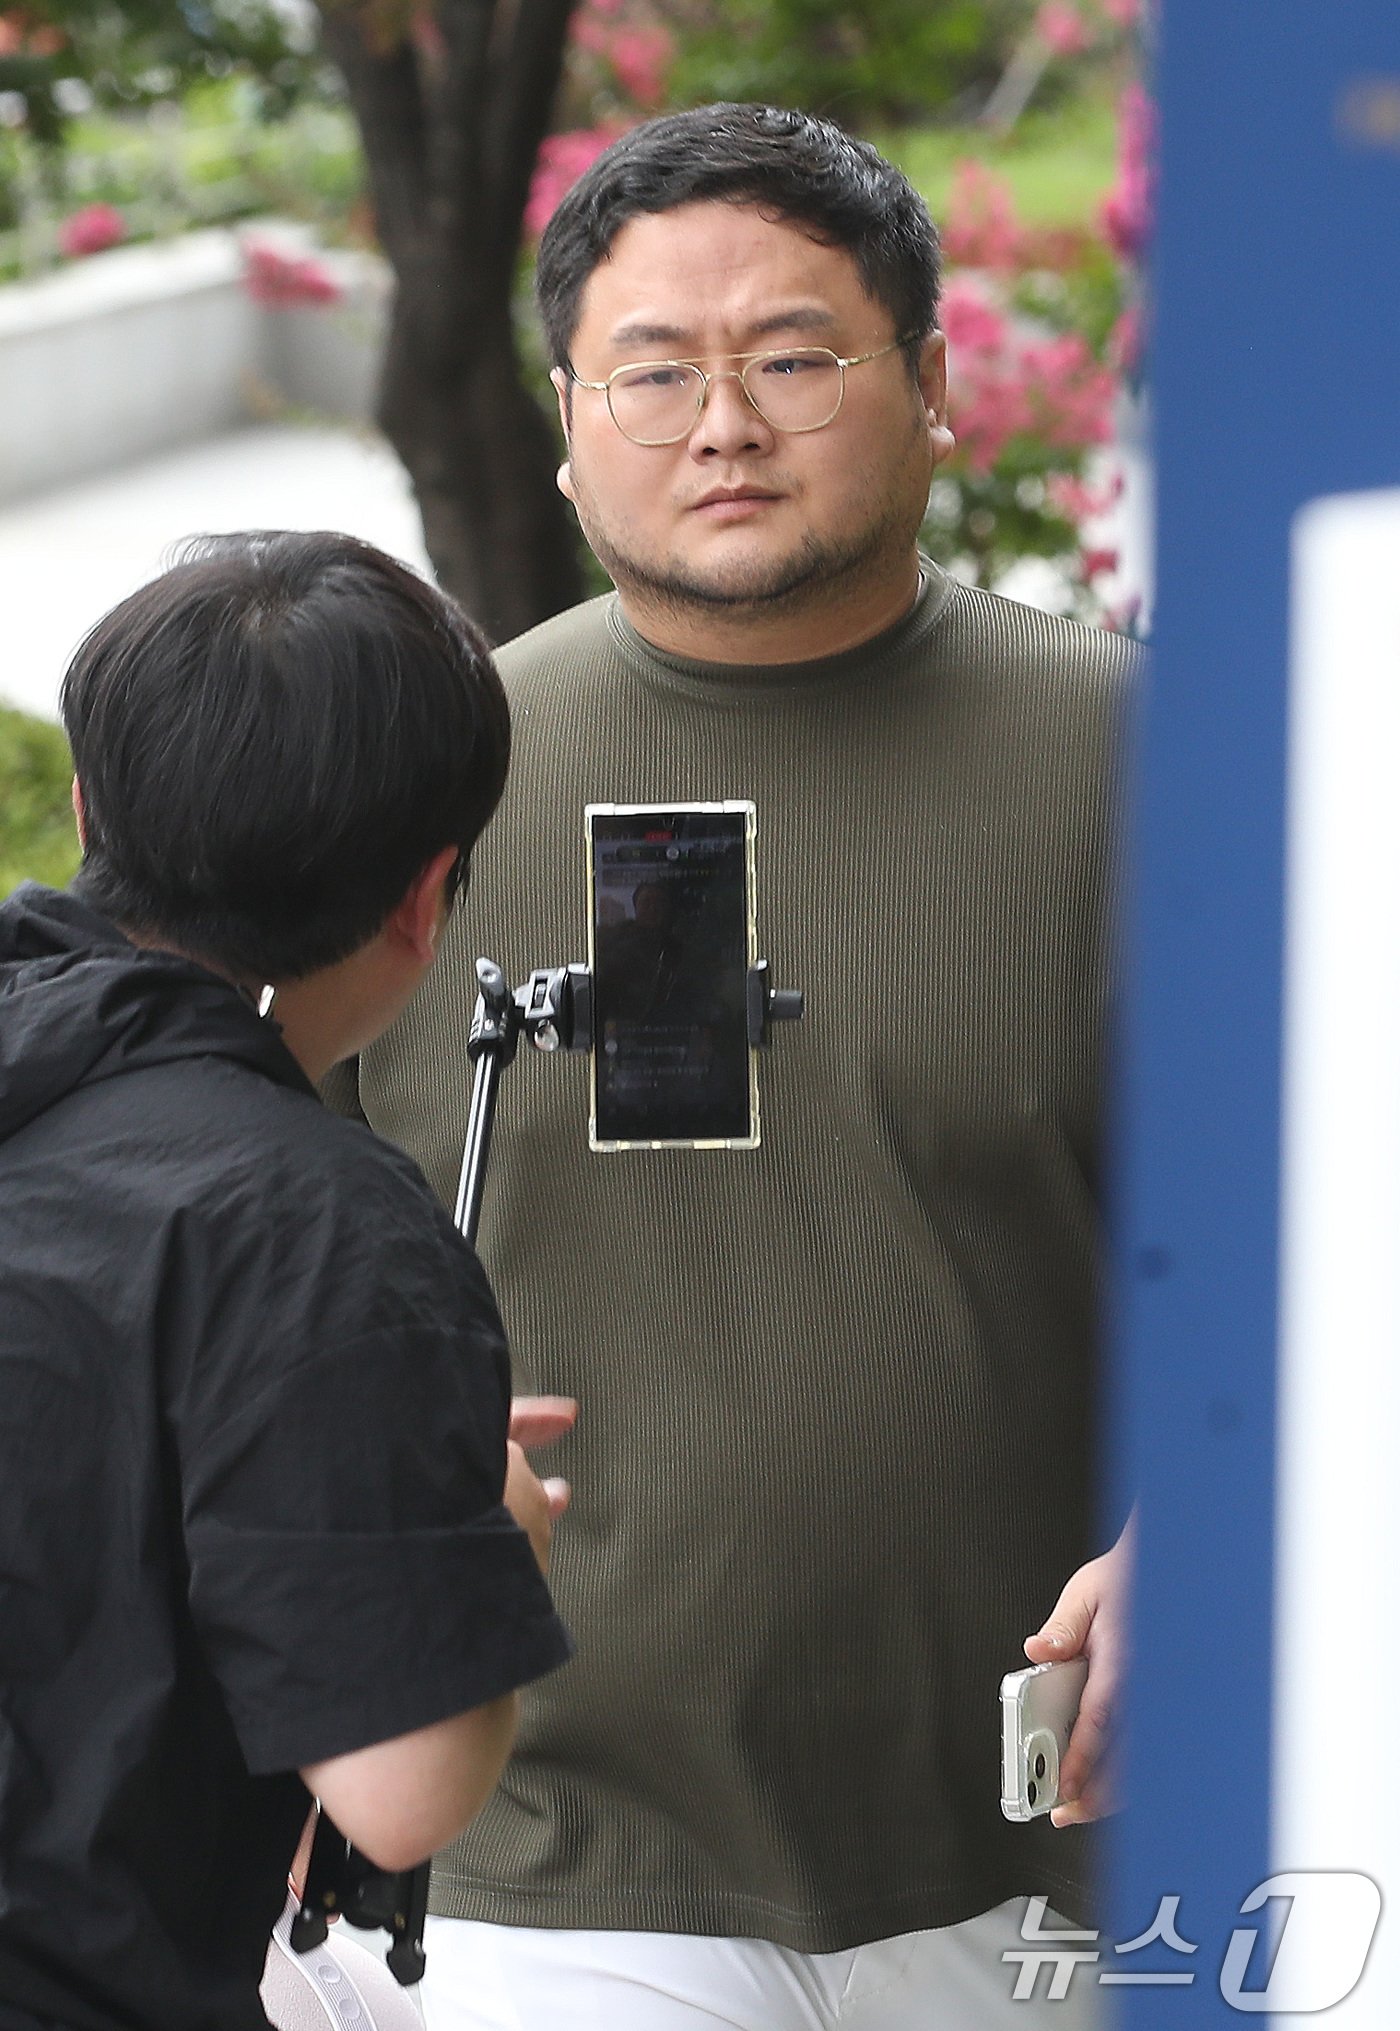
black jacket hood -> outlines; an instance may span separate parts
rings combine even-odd
[[[242,991],[195,963],[170,953],[136,947],[77,893],[25,883],[0,908],[0,1139],[7,1137],[76,1089],[130,1071],[185,1058],[214,1055],[239,1061],[282,1084],[312,1090],[273,1023],[261,1019]]]

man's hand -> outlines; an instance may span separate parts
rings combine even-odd
[[[579,1413],[576,1400],[557,1397],[520,1397],[513,1400],[509,1430],[507,1473],[504,1500],[515,1520],[528,1535],[542,1572],[547,1572],[553,1524],[568,1505],[571,1492],[568,1482],[555,1476],[541,1480],[535,1474],[526,1456],[525,1447],[549,1444],[571,1430]]]
[[[1128,1596],[1133,1551],[1134,1519],[1130,1518],[1118,1541],[1108,1552],[1079,1569],[1066,1584],[1046,1624],[1023,1644],[1026,1656],[1032,1663],[1057,1662],[1084,1655],[1090,1665],[1079,1712],[1060,1772],[1060,1803],[1051,1813],[1052,1824],[1060,1827],[1094,1820],[1116,1808],[1109,1750],[1126,1655]]]

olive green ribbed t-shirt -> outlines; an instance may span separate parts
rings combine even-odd
[[[579,1646],[571,1667],[526,1690],[519,1747],[494,1801],[434,1870],[434,1909],[501,1922],[759,1936],[813,1952],[961,1920],[1021,1891],[1084,1910],[1085,1835],[1003,1822],[999,1808],[999,1683],[1091,1544],[1099,1116],[1112,777],[1121,694],[1133,651],[1120,640],[951,583],[930,566],[911,615],[855,652],[780,669],[700,665],[653,651],[608,596],[546,623],[499,653],[516,726],[513,776],[436,969],[408,1015],[360,1064],[366,1118],[416,1156],[449,1203],[456,1187],[470,1075],[465,1051],[477,952],[499,959],[510,978],[586,957],[585,803],[753,799],[757,808],[758,943],[776,984],[806,991],[805,1020],[779,1029],[759,1061],[762,1143],[757,1151],[588,1152],[587,1060],[523,1051],[503,1078],[479,1244],[512,1335],[516,1388],[578,1397],[578,1431],[547,1457],[576,1490],[555,1542],[551,1585]]]

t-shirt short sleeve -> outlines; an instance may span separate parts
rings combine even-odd
[[[502,1504],[510,1383],[504,1337],[484,1272],[409,1165],[344,1123],[356,1159],[347,1176],[327,1174],[282,1209],[235,1202],[236,1219],[195,1227],[181,1256],[181,1302],[189,1320],[187,1352],[171,1393],[191,1609],[200,1646],[221,1688],[250,1771],[261,1775],[336,1756],[441,1720],[501,1695],[564,1662],[570,1648],[525,1535]]]

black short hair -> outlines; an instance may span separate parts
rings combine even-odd
[[[707,200],[747,205],[805,228],[815,239],[851,253],[869,296],[889,310],[897,335],[910,334],[909,357],[916,360],[918,343],[936,328],[939,290],[939,240],[926,206],[907,178],[868,144],[813,115],[755,104],[716,104],[652,119],[623,136],[600,156],[557,206],[541,238],[536,271],[537,295],[552,365],[568,370],[585,283],[629,219]]]
[[[130,596],[95,626],[75,655],[62,684],[61,708],[84,801],[85,851],[76,886],[116,923],[235,973],[265,982],[298,978],[345,957],[371,939],[427,862],[447,844],[459,849],[458,880],[504,786],[510,751],[509,709],[484,638],[453,600],[368,543],[337,533],[258,532],[200,538],[183,547],[174,566]]]

